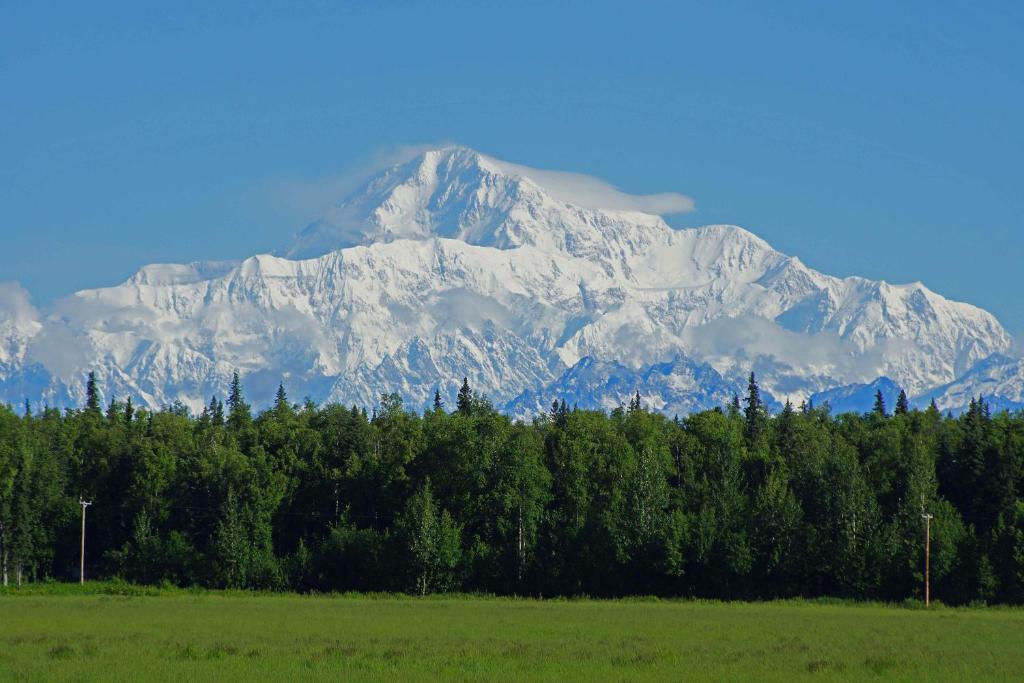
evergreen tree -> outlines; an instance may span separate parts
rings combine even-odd
[[[210,401],[209,412],[212,424],[219,427],[225,425],[225,417],[223,408],[223,404],[216,396],[212,396]]]
[[[114,396],[112,395],[106,414],[107,421],[113,423],[119,421],[121,413],[121,407]]]
[[[433,409],[435,412],[439,412],[443,411],[443,406],[444,404],[440,394],[439,389],[435,389],[435,392],[433,402]]]
[[[277,390],[275,397],[275,411],[281,412],[290,410],[290,406],[288,402],[287,395],[282,381]]]
[[[128,396],[125,403],[124,410],[124,420],[127,425],[131,425],[132,422],[135,416],[135,410],[131,396]]]
[[[100,411],[100,401],[99,392],[96,379],[95,372],[91,371],[87,375],[86,392],[86,396],[85,411],[99,415]]]
[[[228,403],[229,411],[233,411],[238,407],[244,403],[244,399],[240,379],[239,373],[234,370],[229,390]]]
[[[731,417],[735,417],[740,415],[742,410],[739,395],[733,392],[731,403],[730,401],[728,408],[728,413]]]
[[[244,398],[239,375],[237,371],[235,371],[232,378],[228,400],[228,414],[227,423],[229,427],[238,432],[247,425],[251,423],[252,418],[251,413],[251,408]]]
[[[746,405],[744,414],[746,426],[746,433],[748,440],[752,443],[756,443],[761,436],[766,415],[766,412],[761,399],[759,387],[756,381],[755,374],[751,371],[748,381],[748,395],[746,399]]]
[[[904,415],[909,413],[909,404],[907,396],[904,390],[901,388],[895,407],[895,415]]]
[[[881,391],[877,389],[876,391],[872,413],[877,416],[884,417],[887,415],[885,401]]]
[[[457,395],[457,412],[463,415],[471,415],[473,408],[473,395],[468,382],[468,378],[464,377],[463,383]]]

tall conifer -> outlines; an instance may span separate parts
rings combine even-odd
[[[884,398],[880,390],[876,390],[874,404],[872,412],[875,414],[883,417],[887,415],[886,407]]]
[[[228,400],[228,425],[235,429],[239,429],[247,423],[251,422],[251,408],[244,398],[241,386],[239,374],[235,371],[232,378]]]
[[[745,412],[746,432],[748,438],[752,443],[757,441],[761,434],[764,420],[766,416],[755,374],[751,371],[748,382],[748,396],[745,400],[746,404]]]
[[[907,414],[909,411],[909,404],[907,396],[904,390],[901,389],[896,403],[895,410],[895,415]]]
[[[470,415],[472,411],[472,391],[468,382],[468,378],[464,377],[464,381],[458,393],[457,400],[457,411],[461,414],[466,415]]]
[[[100,413],[100,401],[95,372],[91,371],[87,375],[86,394],[86,400],[85,409],[90,412],[96,413]]]

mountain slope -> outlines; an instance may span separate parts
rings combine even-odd
[[[553,382],[540,389],[527,390],[506,405],[506,411],[515,416],[530,416],[543,413],[550,409],[552,401],[565,400],[570,407],[576,404],[584,407],[610,410],[627,405],[639,392],[642,407],[672,415],[683,415],[698,411],[724,407],[736,396],[745,394],[747,378],[724,378],[708,364],[699,364],[678,354],[673,360],[634,369],[617,362],[601,361],[586,356],[564,372]],[[763,392],[762,397],[768,407],[778,408],[777,403],[768,392]]]
[[[251,395],[269,397],[282,378],[294,396],[370,404],[383,392],[398,391],[417,409],[427,403],[437,386],[451,399],[463,375],[499,404],[524,413],[551,402],[542,395],[566,391],[566,372],[588,359],[628,382],[645,383],[664,410],[706,407],[755,370],[768,393],[797,400],[822,390],[888,375],[914,395],[954,380],[990,354],[1008,351],[1011,340],[993,316],[970,305],[949,301],[918,284],[903,286],[820,274],[733,225],[674,230],[656,215],[591,207],[556,196],[523,170],[458,146],[433,150],[382,172],[297,236],[277,256],[259,255],[240,262],[148,266],[119,286],[76,292],[36,325],[20,325],[17,343],[0,339],[0,398],[20,402],[24,391],[57,405],[80,401],[84,373],[95,368],[110,391],[158,405],[179,399],[197,409],[212,393],[223,393],[234,368],[245,374]],[[606,405],[596,392],[602,381],[592,372],[580,405]],[[650,374],[654,365],[667,363],[668,372]]]
[[[983,397],[993,410],[1013,410],[1024,409],[1024,359],[1015,358],[1000,354],[995,354],[977,364],[966,373],[952,382],[929,391],[920,396],[915,402],[922,407],[934,400],[939,409],[952,411],[957,414],[966,407],[972,399]]]
[[[850,413],[865,413],[873,410],[877,392],[881,391],[887,411],[891,413],[895,408],[901,388],[886,377],[881,377],[868,384],[853,384],[832,389],[812,395],[809,400],[812,405],[817,406],[828,404],[833,414]]]

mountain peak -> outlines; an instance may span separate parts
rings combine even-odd
[[[519,195],[521,179],[504,175],[475,150],[462,146],[448,146],[424,151],[411,159],[383,170],[366,181],[356,190],[299,233],[280,254],[290,258],[311,258],[345,247],[406,239],[445,237],[474,241],[490,228],[494,229],[504,221]]]
[[[663,234],[668,228],[659,215],[692,209],[692,200],[678,194],[630,195],[595,177],[574,173],[537,169],[494,158],[459,144],[423,150],[413,158],[380,171],[295,236],[278,254],[291,258],[311,258],[345,247],[406,239],[450,238],[476,245],[506,249],[527,245],[573,252],[573,245],[584,244],[592,251],[595,242],[606,241],[612,232],[630,232],[639,225],[642,232],[654,228]],[[623,235],[624,239],[647,244],[649,237]]]

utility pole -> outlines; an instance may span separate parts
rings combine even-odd
[[[933,518],[932,514],[923,512],[921,516],[925,521],[925,562],[924,585],[924,598],[926,607],[930,606],[930,523]]]
[[[93,503],[91,501],[87,501],[82,498],[80,498],[79,502],[82,508],[81,529],[80,571],[80,584],[84,584],[84,567],[85,545],[85,534],[86,508]]]

